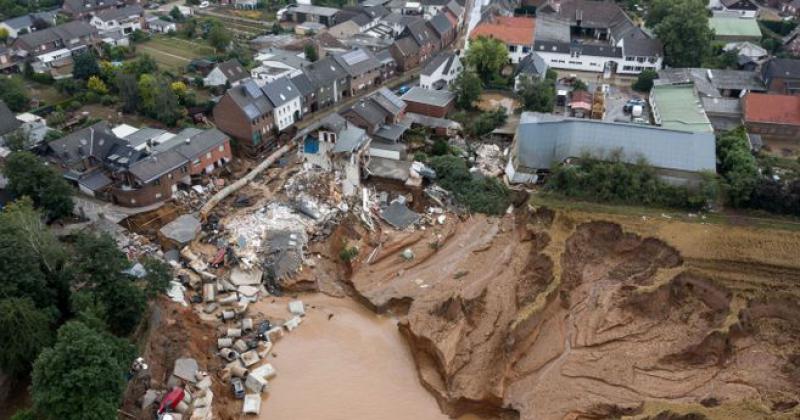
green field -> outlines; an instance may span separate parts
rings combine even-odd
[[[145,53],[151,56],[162,68],[175,71],[184,69],[186,65],[194,59],[213,55],[215,50],[207,44],[197,41],[191,41],[175,37],[155,37],[148,41],[137,45],[136,48],[138,53]]]

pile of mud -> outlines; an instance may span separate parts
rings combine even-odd
[[[443,410],[454,417],[470,411],[497,418],[547,419],[635,416],[653,418],[703,418],[701,414],[678,415],[667,410],[652,412],[651,407],[725,407],[746,402],[753,413],[797,415],[800,398],[800,284],[774,289],[744,288],[725,260],[685,260],[680,251],[660,239],[626,232],[619,224],[584,220],[543,210],[494,219],[478,216],[425,231],[398,233],[380,239],[370,263],[354,267],[351,284],[360,297],[378,311],[392,310],[403,315],[400,327],[410,343],[423,385],[436,396]],[[777,281],[775,272],[796,279],[800,267],[748,262],[750,283]],[[398,254],[411,247],[415,258],[406,262]],[[751,278],[760,271],[771,278]]]

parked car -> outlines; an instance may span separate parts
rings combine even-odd
[[[399,95],[403,95],[409,91],[411,87],[404,85],[397,90],[397,94]]]
[[[202,1],[199,6],[199,8],[208,8],[210,4],[209,1]]]
[[[639,106],[643,109],[644,109],[646,105],[646,101],[640,98],[635,98],[628,100],[625,104],[622,110],[626,113],[630,113],[635,106]]]
[[[243,384],[241,378],[233,377],[231,380],[231,385],[234,396],[238,399],[243,399],[245,395],[244,385]]]

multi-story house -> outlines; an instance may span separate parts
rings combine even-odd
[[[421,20],[416,20],[409,24],[399,38],[390,46],[390,51],[402,71],[406,71],[416,67],[427,61],[434,54],[441,49],[441,40],[427,21]]]
[[[121,0],[66,0],[63,2],[62,9],[63,13],[75,19],[88,17],[92,14],[105,10],[124,6],[125,2]],[[139,1],[130,1],[133,3]]]
[[[97,29],[88,23],[81,21],[73,21],[56,26],[25,34],[16,39],[11,47],[24,55],[26,60],[30,60],[34,70],[38,72],[50,72],[55,77],[68,77],[71,73],[72,56],[96,46],[99,41],[97,37]]]
[[[462,65],[458,55],[453,52],[447,51],[442,51],[429,62],[424,67],[420,75],[420,86],[425,89],[435,90],[446,89],[451,85],[462,71]]]
[[[273,106],[273,117],[277,131],[281,132],[292,126],[297,121],[302,117],[302,95],[298,88],[293,84],[289,78],[279,78],[265,85],[262,89]]]
[[[534,49],[546,62],[550,67],[558,69],[622,74],[637,74],[644,70],[659,70],[663,63],[663,48],[660,42],[638,27],[616,3],[612,2],[584,0],[551,0],[538,9],[535,25]]]
[[[428,22],[429,25],[437,35],[440,41],[439,49],[442,49],[451,44],[455,40],[456,34],[456,27],[444,13],[436,13]]]
[[[144,11],[142,7],[138,5],[130,5],[125,7],[104,9],[93,14],[90,23],[99,30],[101,34],[112,33],[121,33],[124,35],[128,35],[137,30],[142,30],[144,26]]]
[[[216,126],[235,140],[235,145],[246,154],[254,156],[275,148],[275,124],[273,111],[274,107],[262,89],[253,80],[248,80],[234,88],[228,89],[214,108],[213,115]]]
[[[349,96],[350,86],[348,73],[339,64],[333,57],[327,57],[303,67],[303,72],[309,79],[316,90],[316,94],[313,102],[308,105],[311,112],[328,107],[341,100],[342,96]]]
[[[770,93],[795,95],[800,93],[800,60],[780,58],[773,58],[763,65],[761,72],[762,79],[767,88]]]
[[[0,22],[0,28],[6,29],[9,38],[16,38],[20,35],[27,33],[33,32],[41,28],[56,25],[56,17],[57,13],[53,11],[46,11],[44,12],[38,12],[16,17]]]
[[[509,62],[514,64],[518,63],[533,50],[535,22],[534,18],[522,17],[494,16],[476,26],[470,34],[470,42],[482,37],[496,39],[504,44],[508,51]],[[469,43],[466,48],[469,49]]]
[[[373,54],[366,49],[360,48],[348,52],[332,56],[347,73],[350,79],[350,95],[355,95],[382,83],[381,72],[381,63],[377,60]]]

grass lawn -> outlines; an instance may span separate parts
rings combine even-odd
[[[176,37],[155,37],[146,42],[136,45],[136,52],[149,54],[162,68],[174,71],[181,71],[194,59],[213,55],[215,53],[214,48],[201,41],[189,40]]]

